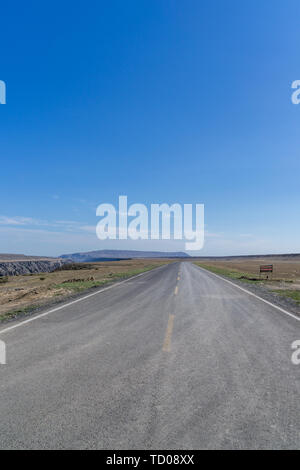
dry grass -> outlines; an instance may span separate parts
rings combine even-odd
[[[7,318],[7,314],[12,312],[12,316],[19,312],[29,311],[32,305],[37,306],[47,305],[54,298],[62,299],[75,292],[80,292],[93,287],[97,287],[112,281],[132,276],[134,275],[173,261],[174,260],[150,259],[135,259],[129,260],[92,263],[86,263],[78,270],[78,265],[69,270],[60,270],[50,273],[42,273],[30,275],[13,276],[9,276],[7,282],[0,284],[0,321]]]
[[[273,278],[279,278],[277,279],[287,280],[300,281],[300,263],[299,259],[294,261],[288,260],[283,260],[268,258],[262,259],[241,259],[229,261],[210,261],[204,263],[210,265],[222,268],[236,270],[242,272],[246,272],[254,276],[259,277],[259,266],[266,264],[273,264],[274,270],[273,274]]]
[[[239,258],[228,260],[220,260],[204,259],[197,261],[197,264],[218,274],[235,279],[250,283],[258,283],[280,295],[291,298],[298,302],[300,297],[300,262],[299,257],[284,259],[273,257],[255,259]],[[273,264],[273,274],[269,275],[269,279],[266,279],[266,275],[262,274],[260,279],[259,266],[265,264]]]

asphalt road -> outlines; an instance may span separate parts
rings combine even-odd
[[[300,447],[300,366],[293,365],[291,343],[300,338],[300,322],[267,304],[188,262],[181,262],[161,267],[13,329],[0,332],[0,339],[7,343],[7,365],[0,365],[0,448],[37,449],[152,449],[284,449]]]

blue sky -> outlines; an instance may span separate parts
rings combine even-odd
[[[254,0],[247,2],[236,1],[113,0],[109,2],[7,2],[1,6],[1,48],[0,77],[7,85],[7,105],[0,105],[1,200],[0,205],[0,252],[48,255],[107,248],[159,249],[164,250],[183,249],[183,243],[176,241],[98,241],[94,231],[97,205],[104,202],[116,204],[119,195],[127,194],[129,203],[205,203],[206,241],[201,254],[206,255],[300,252],[299,183],[300,106],[291,104],[291,83],[300,78],[299,39],[300,1]]]

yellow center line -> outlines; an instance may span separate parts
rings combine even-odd
[[[171,340],[173,328],[174,321],[175,315],[170,314],[169,316],[167,328],[164,340],[163,347],[163,351],[166,352],[170,352],[171,348]]]
[[[175,315],[171,314],[170,313],[168,320],[168,322],[165,336],[163,346],[163,351],[166,352],[170,352],[171,348],[171,340],[173,328],[174,321]],[[174,293],[176,296],[178,293],[178,285],[176,285]],[[177,283],[180,279],[180,276],[178,272],[177,281]]]

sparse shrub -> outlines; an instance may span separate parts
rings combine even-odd
[[[91,269],[92,267],[92,265],[91,264],[83,263],[66,263],[68,264],[63,264],[63,265],[55,269],[54,272],[58,271],[73,270]]]
[[[8,282],[8,276],[0,276],[0,284],[4,284],[4,283]]]
[[[73,283],[94,281],[94,277],[92,275],[91,277],[85,278],[75,278],[62,281],[61,285],[62,284],[66,284]]]

